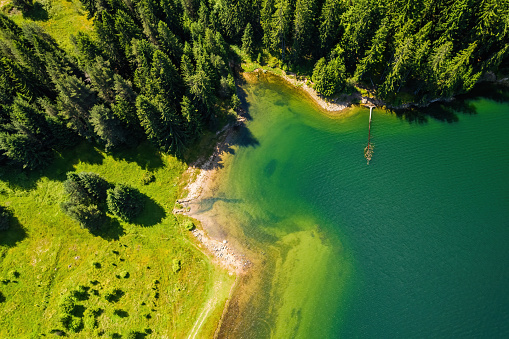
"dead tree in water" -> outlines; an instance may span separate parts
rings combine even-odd
[[[367,105],[366,106],[370,108],[369,124],[368,131],[368,143],[364,150],[364,155],[367,160],[367,164],[369,164],[370,160],[372,159],[373,151],[373,146],[370,141],[370,133],[372,117],[372,111],[375,106],[371,104]]]

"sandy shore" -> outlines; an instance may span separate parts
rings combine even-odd
[[[264,73],[269,72],[285,80],[294,87],[303,91],[323,110],[330,113],[339,112],[351,107],[355,104],[368,105],[385,106],[385,103],[380,100],[363,96],[358,93],[349,95],[347,94],[342,94],[334,98],[328,99],[320,95],[311,87],[307,85],[311,80],[306,78],[298,79],[296,74],[282,71],[284,75],[280,75],[258,68],[251,73],[260,72]]]
[[[192,233],[205,253],[213,257],[215,262],[226,269],[232,274],[242,275],[246,273],[249,268],[252,264],[239,250],[235,248],[224,239],[214,239],[207,234],[207,227],[213,227],[207,219],[203,219],[200,215],[193,214],[192,205],[198,203],[204,194],[210,190],[210,186],[220,166],[222,155],[230,149],[235,133],[235,127],[242,126],[247,119],[240,110],[237,120],[228,124],[216,134],[219,138],[212,155],[207,158],[200,158],[186,170],[186,175],[191,178],[196,177],[194,180],[190,180],[184,189],[188,192],[187,197],[176,201],[183,207],[173,212],[180,213],[191,216],[202,223],[203,229],[194,229]]]

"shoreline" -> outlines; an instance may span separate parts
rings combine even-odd
[[[252,71],[243,73],[246,74],[269,73],[284,80],[296,89],[300,89],[307,96],[323,111],[330,116],[334,116],[343,111],[354,106],[373,105],[379,108],[386,109],[403,110],[413,108],[424,108],[436,102],[450,102],[455,100],[458,95],[469,95],[465,93],[456,94],[450,97],[441,97],[429,100],[423,103],[416,103],[414,102],[402,104],[398,106],[389,105],[381,99],[363,96],[359,92],[352,94],[341,94],[334,98],[328,99],[320,95],[311,87],[306,84],[312,80],[305,78],[302,80],[297,79],[297,74],[281,70],[281,74],[261,68],[257,68]],[[502,76],[498,78],[495,74],[489,72],[479,79],[476,85],[483,83],[489,83],[509,86],[509,77]]]
[[[229,123],[216,133],[220,140],[216,144],[213,153],[207,158],[202,156],[189,166],[184,175],[188,174],[191,178],[183,189],[188,192],[185,198],[177,199],[177,203],[181,204],[183,208],[174,210],[174,213],[179,213],[196,219],[201,222],[202,229],[194,228],[191,232],[199,244],[203,252],[213,258],[213,262],[217,264],[228,271],[230,275],[236,274],[237,276],[246,274],[252,264],[239,250],[235,248],[224,239],[214,239],[208,233],[207,228],[212,227],[208,221],[192,213],[192,203],[198,203],[202,197],[203,193],[209,191],[213,180],[218,171],[222,156],[230,148],[235,132],[235,128],[244,124],[246,118],[242,113],[244,112],[239,112],[237,120]],[[196,177],[193,181],[192,176],[197,173]]]

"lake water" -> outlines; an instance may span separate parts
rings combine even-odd
[[[251,118],[220,175],[220,183],[198,213],[212,213],[214,218],[230,224],[221,235],[250,249],[260,257],[250,281],[239,291],[222,328],[221,336],[253,338],[410,338],[423,337],[446,338],[508,338],[509,332],[509,104],[481,98],[460,102],[455,111],[428,111],[431,116],[416,112],[402,116],[378,109],[374,109],[371,133],[375,147],[372,161],[368,166],[362,152],[367,143],[369,108],[355,108],[335,118],[321,113],[304,97],[275,78],[262,75],[263,79],[243,85]]]

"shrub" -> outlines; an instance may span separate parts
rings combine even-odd
[[[130,274],[129,276],[129,272],[125,271],[123,271],[120,273],[120,277],[125,278],[125,279],[129,278]]]
[[[75,308],[76,304],[76,299],[73,295],[68,295],[63,298],[62,299],[59,305],[59,308],[62,315],[71,315]]]
[[[86,309],[83,316],[84,322],[84,327],[87,329],[94,329],[98,326],[96,318],[97,314],[96,315],[96,310],[88,308],[89,309]]]
[[[118,289],[111,289],[105,293],[105,299],[109,302],[117,302],[124,294],[124,292],[122,290]]]
[[[188,231],[190,231],[194,229],[195,227],[194,223],[190,220],[185,220],[183,224],[183,228]]]
[[[72,297],[76,299],[77,300],[87,300],[89,296],[88,291],[89,288],[85,286],[81,285],[79,285],[79,286],[72,290],[71,293]]]
[[[11,215],[12,213],[6,208],[0,205],[0,231],[4,230],[8,230],[10,226],[10,221]]]
[[[61,313],[59,317],[59,320],[62,325],[65,329],[69,329],[70,325],[72,321],[72,316],[69,314],[65,313]]]
[[[146,172],[143,177],[142,180],[142,184],[144,185],[148,185],[150,183],[155,181],[155,176],[154,174],[150,172]]]
[[[108,209],[111,213],[124,220],[129,221],[133,219],[140,214],[143,208],[143,202],[141,198],[141,194],[136,190],[121,184],[119,184],[112,188],[107,191],[107,203]]]
[[[12,5],[20,10],[24,12],[28,11],[33,5],[33,0],[12,0]]]
[[[18,279],[20,277],[20,273],[19,272],[15,270],[11,270],[10,272],[9,270],[8,276],[11,280]]]
[[[5,297],[2,293],[1,291],[0,293],[0,303],[1,303],[5,302],[6,298]]]
[[[128,332],[126,336],[126,339],[137,339],[138,337],[138,332],[132,330]]]
[[[263,61],[261,52],[260,54],[259,52],[257,58],[257,63],[261,65],[262,65]]]
[[[181,270],[181,260],[177,259],[173,259],[172,266],[173,272],[176,273]]]
[[[78,317],[72,317],[71,321],[70,321],[68,329],[71,331],[76,333],[80,331],[83,327],[83,319]]]

